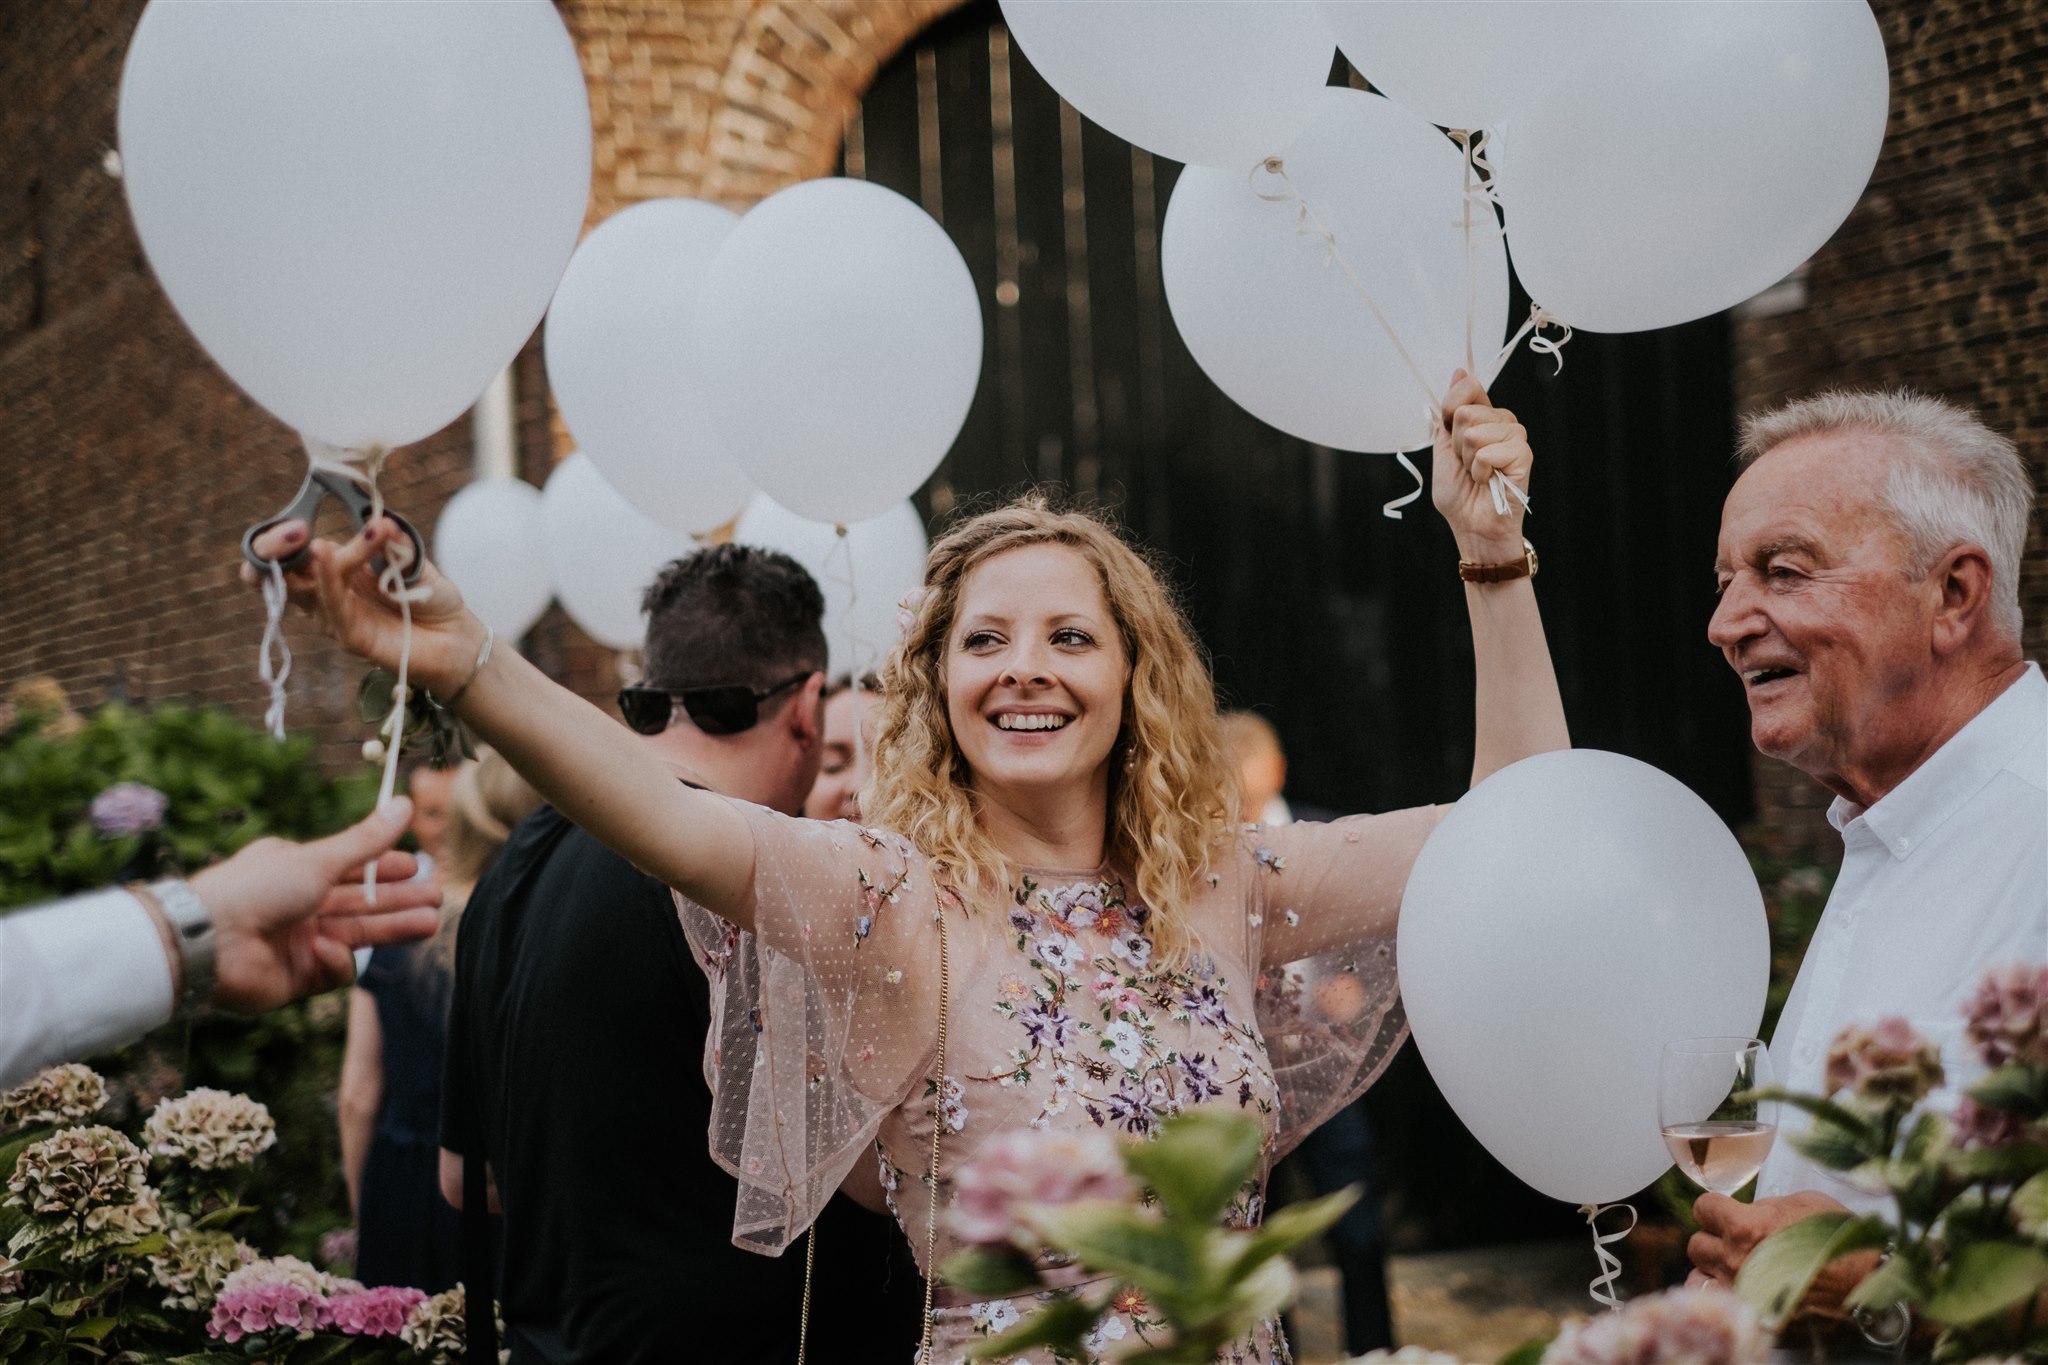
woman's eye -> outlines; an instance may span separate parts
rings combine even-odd
[[[1088,647],[1095,643],[1094,638],[1085,631],[1075,628],[1063,628],[1053,633],[1052,640],[1054,644],[1066,647]]]
[[[995,646],[1000,641],[993,631],[977,630],[968,633],[961,641],[962,649],[973,651]]]

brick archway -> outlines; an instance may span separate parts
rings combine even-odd
[[[577,41],[591,97],[595,164],[590,222],[644,199],[676,195],[703,198],[741,209],[790,183],[831,172],[846,120],[879,68],[931,22],[964,2],[952,0],[694,0],[688,5],[630,0],[559,0],[561,14]]]

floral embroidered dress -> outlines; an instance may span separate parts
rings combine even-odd
[[[1199,947],[1188,964],[1155,961],[1148,908],[1115,869],[1024,869],[1007,896],[968,900],[931,880],[925,859],[900,837],[851,825],[797,820],[742,804],[754,845],[754,933],[744,933],[679,896],[684,925],[714,983],[706,1068],[713,1090],[712,1152],[741,1184],[734,1241],[772,1255],[796,1239],[857,1162],[879,1159],[888,1200],[922,1265],[926,1257],[932,1124],[940,1121],[938,1261],[960,1248],[944,1223],[952,1176],[990,1135],[1010,1129],[1093,1126],[1140,1139],[1182,1107],[1220,1104],[1258,1117],[1268,1132],[1266,1167],[1373,1081],[1406,1035],[1393,962],[1397,909],[1410,866],[1439,814],[1434,808],[1243,831],[1218,842],[1203,889],[1184,910]],[[979,1338],[1005,1329],[1035,1305],[1030,1297],[975,1303],[939,1286],[934,1359],[951,1365]],[[1088,1341],[1094,1359],[1109,1360],[1159,1334],[1143,1303],[1116,1303]],[[1221,1358],[1246,1364],[1287,1359],[1278,1323],[1262,1324]],[[946,915],[948,1030],[945,1075],[936,1066],[941,974],[937,916]],[[1248,1226],[1262,1214],[1263,1177],[1239,1195],[1232,1217]]]

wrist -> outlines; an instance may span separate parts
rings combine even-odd
[[[1460,560],[1475,563],[1498,563],[1522,559],[1524,542],[1522,532],[1518,529],[1478,532],[1458,531],[1454,537]]]
[[[430,669],[423,658],[418,658],[414,668],[414,683],[430,692],[445,705],[472,680],[485,644],[492,634],[489,627],[473,614],[465,612],[459,624],[448,633],[446,650],[435,650]]]
[[[176,1014],[188,1017],[212,1004],[216,978],[217,949],[216,928],[210,908],[193,886],[180,879],[164,879],[145,885],[138,884],[130,888],[158,920],[160,934],[169,931],[168,952],[173,963],[173,995]]]

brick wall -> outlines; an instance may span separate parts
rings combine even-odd
[[[1737,401],[1746,412],[1829,386],[1908,385],[1973,405],[1993,427],[2014,435],[2048,502],[2048,389],[2041,369],[2048,350],[2048,165],[2048,3],[2043,0],[1876,0],[1893,71],[1893,103],[1885,146],[1870,187],[1840,232],[1809,264],[1805,305],[1777,315],[1739,319],[1735,332]],[[1777,847],[1838,855],[1839,844],[1823,820],[1828,793],[1783,764],[1757,759],[1759,827]],[[2048,548],[2037,517],[2021,580],[2028,656],[2048,659]]]

